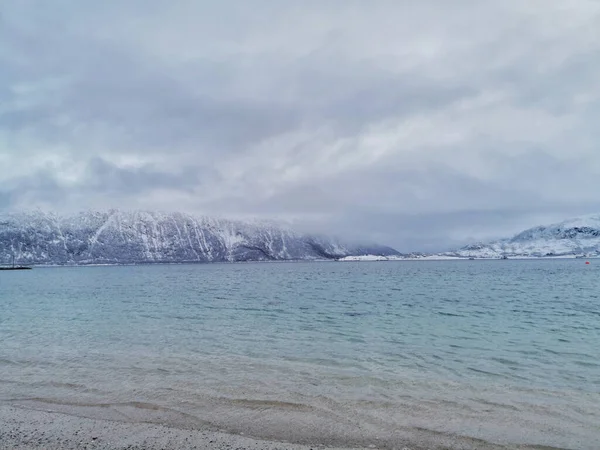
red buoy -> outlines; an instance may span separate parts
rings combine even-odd
[[[591,263],[588,261],[586,261],[585,264],[588,265]]]

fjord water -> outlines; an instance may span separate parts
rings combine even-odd
[[[0,402],[100,418],[155,421],[186,427],[210,426],[267,437],[310,442],[343,442],[386,446],[401,435],[464,436],[502,444],[533,444],[576,449],[600,449],[600,263],[586,265],[580,260],[501,261],[436,261],[351,263],[278,263],[46,268],[0,275]]]

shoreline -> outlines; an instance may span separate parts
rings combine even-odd
[[[91,450],[168,450],[172,449],[273,450],[303,450],[324,449],[339,450],[378,449],[415,450],[552,450],[552,447],[529,445],[501,445],[464,437],[442,435],[424,430],[399,431],[393,440],[375,438],[357,445],[349,441],[346,445],[338,440],[304,436],[302,444],[292,438],[270,437],[256,438],[242,433],[236,434],[223,430],[216,430],[207,425],[203,427],[181,427],[145,420],[133,421],[83,417],[49,409],[43,410],[5,404],[0,404],[0,450],[72,450],[85,448]],[[287,430],[290,436],[294,436],[294,430]]]
[[[441,262],[452,261],[504,261],[499,257],[462,257],[429,255],[420,257],[379,257],[375,258],[353,257],[346,257],[338,259],[315,259],[277,260],[223,261],[193,261],[171,262],[145,262],[123,263],[97,263],[65,264],[37,264],[33,263],[30,268],[70,268],[93,267],[128,267],[151,266],[170,266],[193,265],[226,265],[249,264],[270,264],[287,263],[291,264],[302,263],[346,263],[359,262],[363,263],[376,262],[406,262],[429,261]],[[572,260],[576,259],[587,260],[599,259],[596,255],[587,257],[583,257],[571,255],[560,255],[558,256],[511,256],[506,259],[515,261],[558,260]]]

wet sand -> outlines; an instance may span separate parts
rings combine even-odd
[[[277,450],[281,449],[300,450],[323,448],[339,449],[362,448],[391,448],[399,450],[466,450],[483,449],[487,450],[514,449],[540,449],[549,447],[521,446],[502,446],[459,437],[438,437],[433,439],[425,434],[419,438],[418,434],[404,437],[401,432],[394,441],[379,442],[375,440],[371,443],[358,446],[336,446],[334,442],[316,441],[311,444],[297,444],[278,441],[259,439],[208,429],[188,429],[143,422],[127,422],[87,418],[51,411],[45,411],[7,405],[0,405],[0,449],[23,450],[27,449],[62,450],[87,449],[92,450],[216,449],[231,450]],[[422,437],[426,442],[418,442]]]
[[[256,440],[251,438],[214,431],[204,430],[188,430],[147,423],[128,423],[85,418],[58,413],[24,409],[10,406],[0,406],[0,449],[20,449],[69,450],[79,449],[102,450],[124,449],[133,450],[184,449],[257,449],[271,450],[286,449],[303,450],[309,448],[305,446]]]

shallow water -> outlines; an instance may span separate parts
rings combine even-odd
[[[491,442],[532,444],[579,449],[600,449],[600,263],[587,266],[580,260],[547,260],[539,261],[473,261],[341,263],[275,263],[61,268],[37,268],[33,271],[0,273],[0,401],[120,420],[152,420],[193,427],[207,424],[232,431],[276,437],[285,428],[287,439],[303,441],[313,432],[318,438],[386,443],[395,436],[413,430],[463,435]]]

